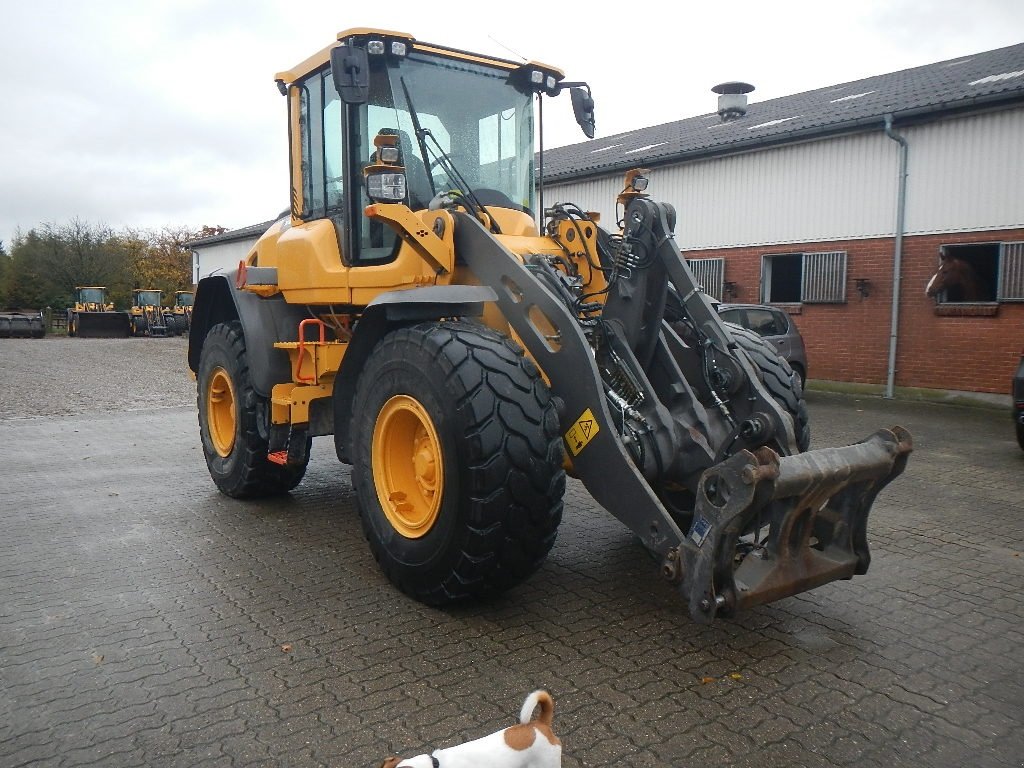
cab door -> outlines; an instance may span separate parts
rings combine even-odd
[[[295,84],[299,96],[293,100],[292,131],[292,216],[307,222],[328,218],[334,225],[339,245],[344,242],[345,210],[345,190],[343,162],[343,104],[339,96],[329,69],[321,69]]]

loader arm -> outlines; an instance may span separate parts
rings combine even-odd
[[[564,403],[558,415],[574,471],[598,503],[629,528],[661,560],[663,577],[678,586],[694,620],[705,622],[866,571],[870,560],[866,535],[867,518],[876,494],[903,470],[912,445],[910,435],[903,429],[883,430],[857,445],[795,455],[793,423],[758,381],[757,373],[702,294],[674,245],[663,208],[644,200],[629,209],[638,214],[689,316],[713,345],[730,352],[734,390],[745,393],[731,433],[711,430],[691,389],[672,410],[677,423],[688,425],[668,440],[667,408],[660,404],[635,415],[649,424],[648,451],[659,451],[671,444],[697,468],[664,456],[657,461],[661,472],[691,480],[697,501],[686,533],[664,506],[625,440],[634,439],[618,429],[608,400],[615,397],[602,379],[593,350],[571,310],[471,215],[456,213],[455,248],[482,284],[494,286],[503,316],[551,382],[552,393]],[[620,361],[629,366],[642,389],[649,385],[628,344],[630,325],[625,321],[614,334]],[[667,353],[667,333],[660,323],[649,333],[658,334],[650,358],[656,362]],[[687,389],[678,368],[660,361],[680,378],[678,391]],[[605,312],[616,313],[614,291]],[[730,456],[715,464],[715,449]]]
[[[683,540],[683,534],[629,457],[614,427],[594,358],[574,316],[525,268],[516,255],[503,246],[476,218],[463,213],[456,213],[455,240],[456,250],[483,285],[491,285],[497,293],[497,303],[507,321],[551,382],[552,393],[563,400],[559,415],[563,435],[575,435],[565,440],[576,476],[582,480],[596,501],[638,535],[647,548],[663,557]],[[540,316],[549,327],[541,327]]]

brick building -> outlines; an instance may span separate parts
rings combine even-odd
[[[794,318],[807,344],[811,379],[1005,394],[1024,341],[1024,43],[1014,46],[759,103],[747,104],[743,84],[730,84],[720,102],[730,115],[709,114],[545,152],[545,202],[570,202],[601,214],[606,227],[618,217],[613,204],[626,169],[648,167],[652,197],[672,203],[678,212],[677,241],[709,292],[728,301],[782,304]],[[943,253],[964,258],[983,289],[969,301],[955,287],[928,298],[925,289]]]

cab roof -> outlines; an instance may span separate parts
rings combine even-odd
[[[353,38],[383,37],[388,40],[405,41],[414,51],[484,64],[512,71],[524,66],[523,62],[518,62],[482,54],[474,53],[441,45],[417,41],[410,33],[364,27],[356,27],[339,32],[336,37],[336,42],[329,45],[287,70],[279,72],[275,75],[275,80],[287,84],[293,83],[314,71],[326,65],[330,59],[330,52],[340,42]],[[560,70],[549,65],[531,61],[525,66],[535,66],[564,75]]]

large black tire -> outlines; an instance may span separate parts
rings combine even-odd
[[[201,440],[210,475],[221,492],[233,498],[253,498],[279,494],[292,490],[305,474],[310,442],[307,437],[306,463],[295,466],[283,466],[267,460],[266,422],[270,409],[266,399],[257,394],[253,387],[248,366],[244,334],[239,323],[233,321],[214,326],[209,332],[203,345],[197,376],[197,399]]]
[[[786,360],[780,356],[772,345],[757,334],[732,323],[726,323],[738,345],[746,352],[761,375],[761,381],[772,396],[793,417],[795,434],[799,451],[803,452],[808,450],[811,438],[808,412],[803,394],[801,378],[792,368]]]
[[[435,606],[499,592],[522,582],[540,567],[553,545],[561,518],[565,479],[559,421],[549,391],[535,366],[509,338],[478,324],[461,321],[422,324],[390,332],[377,346],[357,383],[350,434],[354,467],[352,473],[365,535],[383,572],[401,591],[422,602]],[[418,436],[402,441],[405,429]]]

